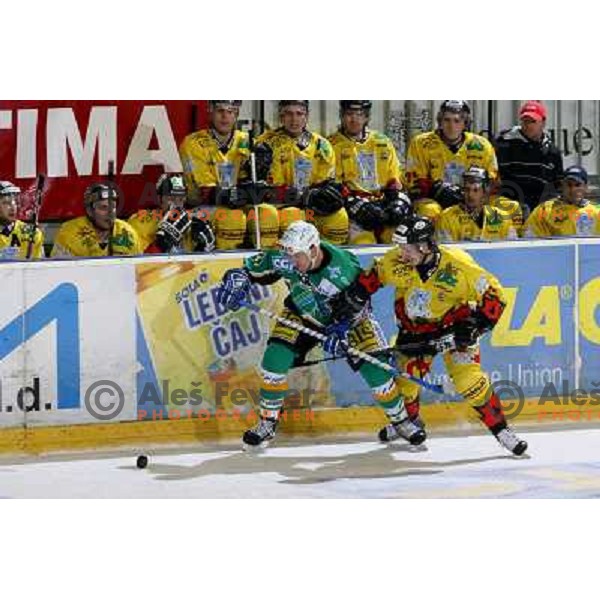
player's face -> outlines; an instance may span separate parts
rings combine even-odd
[[[368,123],[368,119],[364,110],[356,109],[345,110],[342,116],[342,126],[345,132],[352,136],[356,136],[361,134]]]
[[[529,117],[525,117],[520,120],[522,131],[525,136],[530,139],[535,140],[541,139],[543,132],[545,124],[543,120],[536,120]]]
[[[238,114],[238,110],[234,107],[229,108],[221,106],[217,106],[211,111],[212,125],[217,132],[222,135],[230,134],[234,129]]]
[[[564,198],[567,202],[571,202],[576,203],[581,200],[584,199],[587,193],[587,185],[581,182],[571,179],[565,179],[563,183],[563,192]]]
[[[319,252],[319,248],[315,246],[310,248],[309,253],[303,252],[299,252],[295,253],[289,252],[287,254],[294,266],[299,272],[304,273],[310,270],[313,265],[318,262]]]
[[[162,196],[162,207],[163,211],[169,210],[171,208],[175,208],[180,209],[184,207],[185,197],[179,196]]]
[[[0,197],[0,223],[9,223],[15,221],[17,217],[17,197],[13,195],[8,196]]]
[[[295,268],[302,273],[306,273],[309,269],[311,265],[311,260],[307,253],[300,252],[295,254],[291,254],[290,257],[293,263]]]
[[[465,204],[470,208],[478,208],[483,205],[485,198],[485,191],[483,185],[479,182],[466,180],[463,185],[463,192]]]
[[[425,255],[420,248],[420,244],[404,244],[399,246],[402,260],[414,266],[418,266],[424,261]]]
[[[443,135],[450,142],[458,141],[461,137],[466,127],[465,117],[461,114],[447,112],[442,115],[441,123],[441,127]]]
[[[283,127],[288,134],[295,137],[300,136],[307,126],[308,120],[308,113],[305,108],[299,105],[290,105],[283,108],[280,114],[281,122]]]
[[[104,199],[95,202],[92,206],[91,210],[94,223],[98,229],[105,231],[111,230],[116,216],[116,204],[114,200]]]

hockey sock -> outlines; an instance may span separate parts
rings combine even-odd
[[[416,399],[411,402],[405,401],[405,406],[409,417],[412,421],[419,416],[420,408],[420,404],[418,396]]]
[[[261,372],[262,383],[260,393],[260,414],[261,418],[278,419],[283,402],[288,390],[288,386],[287,375],[267,371],[263,368]]]
[[[261,372],[260,409],[260,414],[261,418],[278,419],[283,402],[288,390],[287,372],[291,367],[294,361],[295,353],[286,345],[275,342],[268,344],[267,348],[263,357]]]
[[[395,422],[406,419],[408,415],[405,408],[403,398],[395,382],[394,377],[379,367],[365,362],[359,369],[361,375],[370,387],[374,399],[382,408],[390,420]]]
[[[484,405],[473,407],[479,414],[482,421],[491,432],[492,434],[497,435],[498,432],[507,427],[507,425],[499,398],[495,393],[491,393],[490,397]]]

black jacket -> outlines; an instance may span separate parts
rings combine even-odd
[[[560,182],[563,176],[563,165],[562,156],[559,150],[552,142],[545,132],[540,142],[531,141],[523,135],[518,125],[508,130],[501,132],[495,141],[495,145],[502,185],[502,195],[526,204],[533,210],[540,202],[558,196]]]

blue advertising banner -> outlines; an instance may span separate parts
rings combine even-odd
[[[482,365],[494,382],[511,382],[525,398],[539,397],[551,385],[561,394],[564,389],[573,390],[577,387],[600,387],[600,375],[596,375],[595,367],[600,358],[600,245],[579,240],[530,243],[525,241],[495,244],[467,245],[466,249],[480,265],[499,279],[506,293],[507,307],[497,327],[481,341]],[[158,383],[170,379],[173,388],[187,389],[189,382],[201,382],[202,406],[212,411],[219,407],[228,408],[230,403],[215,391],[223,379],[232,390],[250,389],[258,394],[260,384],[258,368],[273,322],[263,316],[253,325],[242,320],[252,316],[243,310],[231,315],[208,311],[210,304],[207,299],[218,286],[223,270],[241,264],[241,256],[234,258],[181,260],[169,265],[139,264],[138,268],[138,365],[144,365],[143,374],[138,372],[138,388],[142,388],[145,376]],[[320,408],[373,405],[370,390],[357,373],[353,373],[344,359],[290,371],[290,387],[311,390],[311,405]],[[394,288],[388,287],[376,293],[373,303],[374,313],[389,344],[393,344],[396,328],[394,313]],[[268,287],[259,300],[276,312],[280,310],[285,290]],[[170,278],[177,278],[168,294],[163,288],[168,281],[161,276],[159,288],[143,286],[146,271],[155,276],[162,267]],[[366,267],[386,249],[361,248],[356,251],[362,266]],[[437,357],[428,380],[439,384],[446,378],[442,358]],[[182,317],[187,301],[202,318],[202,328]],[[423,392],[422,399],[425,404],[459,399]],[[221,331],[228,331],[226,346],[214,343]],[[326,358],[318,346],[308,359]],[[575,312],[579,300],[580,329],[576,332]],[[234,405],[245,411],[258,400]],[[210,276],[205,280],[197,279],[207,268]],[[578,355],[580,359],[579,382],[576,376]],[[170,406],[169,399],[161,398],[161,405]],[[187,294],[180,303],[178,290]],[[173,309],[167,305],[172,295]]]
[[[509,246],[487,245],[468,251],[482,267],[498,277],[506,292],[508,305],[502,318],[492,335],[485,336],[481,343],[482,365],[494,382],[509,381],[520,387],[525,397],[537,397],[542,393],[547,383],[552,383],[560,389],[564,380],[568,381],[570,389],[575,387],[575,334],[574,317],[575,295],[575,245],[531,246],[521,243],[514,243]],[[359,377],[348,373],[348,367],[341,361],[329,368],[334,392],[339,406],[358,404],[372,404],[369,390]],[[378,292],[374,298],[374,311],[385,332],[387,339],[391,340],[396,329],[393,312],[394,290],[389,288]],[[437,357],[428,380],[439,384],[445,376],[442,359]],[[442,397],[425,391],[422,396],[423,402],[441,402]],[[361,256],[361,263],[366,266],[376,255]]]
[[[579,343],[581,367],[578,387],[590,392],[600,387],[600,244],[583,243],[578,246],[579,257]]]

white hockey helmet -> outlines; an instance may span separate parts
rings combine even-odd
[[[318,230],[313,224],[303,221],[296,221],[291,223],[284,233],[279,242],[280,247],[288,254],[293,255],[302,252],[308,254],[312,246],[320,246],[320,236]]]
[[[15,196],[21,194],[21,189],[10,181],[0,181],[0,197],[7,196]]]

